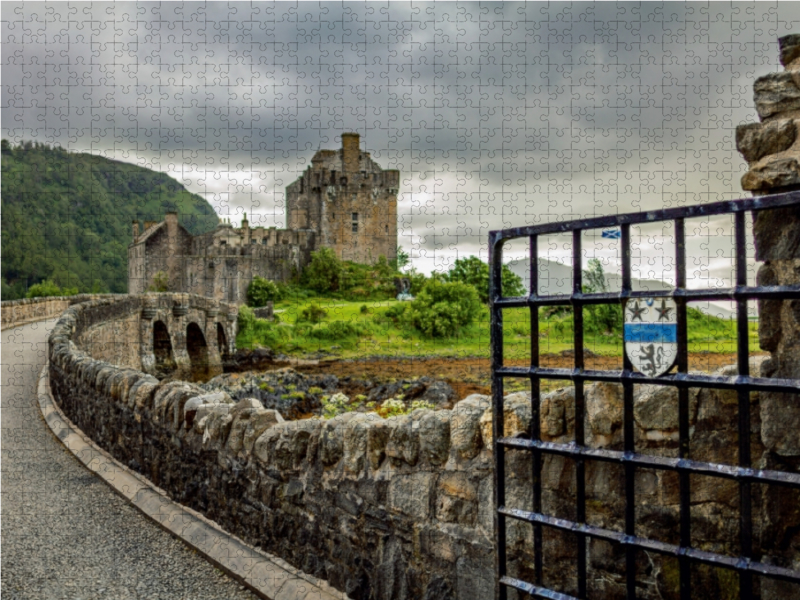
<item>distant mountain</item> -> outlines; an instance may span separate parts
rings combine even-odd
[[[539,258],[538,265],[539,293],[548,295],[569,294],[572,288],[572,267],[557,262]],[[705,313],[725,319],[730,319],[736,317],[734,312],[721,306],[707,302],[697,302],[690,305]],[[673,285],[657,280],[650,280],[632,279],[631,283],[633,291],[660,291],[673,289]],[[527,286],[529,283],[530,263],[528,258],[508,263],[509,268],[523,280],[523,284]],[[606,280],[610,291],[619,291],[621,287],[621,276],[617,274],[606,274]]]
[[[137,166],[89,154],[73,153],[29,141],[15,147],[2,140],[2,300],[23,297],[28,286],[50,278],[62,287],[77,287],[79,291],[127,292],[127,247],[131,241],[133,220],[161,221],[167,209],[178,210],[180,222],[191,232],[197,234],[214,228],[219,220],[213,209],[202,197],[190,193],[178,182],[165,174]]]

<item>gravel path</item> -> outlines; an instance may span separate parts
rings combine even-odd
[[[46,340],[51,321],[38,323],[2,332],[2,434],[0,441],[2,452],[2,504],[0,508],[2,547],[1,593],[4,600],[29,599],[77,600],[100,599],[256,599],[254,595],[142,515],[87,470],[54,437],[41,417],[36,398],[37,379],[45,360]]]

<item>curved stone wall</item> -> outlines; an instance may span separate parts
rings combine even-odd
[[[229,531],[317,577],[323,578],[354,599],[482,599],[492,597],[494,586],[491,426],[489,398],[475,395],[458,402],[452,410],[418,410],[406,416],[384,419],[369,413],[349,413],[330,420],[312,419],[287,422],[253,398],[235,402],[224,392],[208,393],[190,382],[157,380],[149,374],[93,358],[81,345],[103,320],[143,308],[141,296],[124,300],[101,300],[73,306],[60,318],[50,338],[50,382],[53,395],[69,418],[117,459],[145,475],[179,502],[206,514]],[[736,446],[736,394],[712,390],[691,391],[692,455],[699,460],[732,461],[730,449]],[[736,488],[709,477],[693,483],[692,530],[719,550],[735,553],[738,542]],[[677,455],[677,397],[674,390],[637,385],[633,406],[638,450],[660,455]],[[668,473],[637,471],[637,532],[652,539],[672,540],[679,530],[677,480]],[[587,523],[619,529],[624,512],[621,467],[592,461],[587,467]],[[622,402],[619,386],[601,383],[587,388],[585,428],[588,446],[621,449]],[[761,515],[755,543],[773,556],[778,539],[793,547],[798,518],[792,512],[794,496],[788,495],[771,504],[755,492],[753,513]],[[543,470],[543,509],[549,514],[569,516],[574,509],[575,465],[558,456],[547,456]],[[588,560],[593,589],[603,589],[605,598],[624,597],[624,552],[608,543],[591,542]],[[541,401],[542,440],[563,443],[575,438],[574,391],[568,387],[549,393]],[[642,555],[640,598],[671,598],[676,592],[676,565],[656,554]],[[507,493],[517,507],[531,504],[530,456],[512,450],[507,457]],[[532,569],[532,529],[517,523],[510,528],[507,542],[513,573],[524,575]],[[531,421],[531,398],[526,392],[506,397],[505,430],[510,436],[525,436]],[[544,536],[547,565],[574,564],[574,548],[568,536]],[[758,394],[752,395],[753,453],[767,456]],[[725,598],[726,575],[709,569],[698,574],[706,588]],[[545,577],[563,590],[573,589],[572,570],[547,567]],[[167,300],[155,313],[169,321]],[[754,375],[760,370],[761,360],[751,364]],[[762,598],[781,597],[763,590]]]

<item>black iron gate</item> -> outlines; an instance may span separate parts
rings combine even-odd
[[[800,191],[775,195],[687,207],[495,231],[490,233],[490,282],[494,446],[497,570],[496,595],[499,600],[506,600],[509,590],[517,590],[521,597],[570,599],[575,596],[545,586],[543,579],[542,529],[551,528],[573,534],[577,545],[576,564],[562,566],[576,570],[578,598],[587,598],[587,540],[592,538],[620,544],[625,552],[626,598],[636,598],[636,552],[647,551],[678,559],[680,599],[706,597],[701,590],[692,591],[690,568],[697,563],[730,570],[738,575],[738,597],[752,598],[754,575],[800,583],[800,571],[770,565],[769,557],[753,557],[753,522],[751,492],[753,485],[782,486],[800,490],[800,474],[751,468],[750,450],[750,391],[800,393],[797,380],[750,377],[749,368],[747,299],[800,299],[800,286],[747,286],[745,217],[748,212],[800,205]],[[675,373],[651,378],[633,371],[629,359],[625,356],[622,371],[590,370],[584,367],[583,307],[591,304],[620,303],[639,297],[671,297],[677,304],[678,353]],[[724,300],[736,302],[738,374],[735,378],[689,373],[687,362],[687,301]],[[729,556],[692,547],[689,475],[719,477],[738,483],[740,556]],[[737,466],[695,461],[690,458],[689,388],[714,388],[737,391],[739,449]],[[734,214],[735,284],[734,288],[688,289],[686,283],[685,218]],[[634,442],[633,391],[638,383],[677,387],[679,440],[678,457],[669,458],[636,452]],[[680,544],[672,544],[636,535],[634,474],[638,468],[676,472],[679,484]],[[631,289],[631,224],[673,221],[676,276],[674,290],[638,292]],[[620,382],[623,387],[623,450],[586,447],[584,427],[584,382]],[[586,229],[620,227],[622,274],[620,293],[582,293],[581,232]],[[621,465],[624,474],[625,502],[624,529],[617,531],[586,524],[585,467],[589,461],[606,461]],[[540,379],[571,380],[575,390],[575,441],[570,444],[543,442],[540,435]],[[539,364],[539,306],[571,306],[573,310],[574,369],[542,368]],[[572,294],[542,296],[538,295],[538,235],[572,232]],[[576,476],[575,521],[542,513],[542,456],[559,455],[574,462]],[[526,439],[503,437],[503,378],[520,378],[530,380],[532,403],[531,429]],[[501,296],[502,247],[509,240],[527,238],[530,250],[530,296],[511,298]],[[503,366],[503,313],[507,308],[530,308],[531,343],[529,367]],[[516,507],[506,506],[505,449],[526,450],[532,455],[532,506]],[[533,555],[532,582],[509,576],[506,542],[507,519],[521,520],[533,526]]]

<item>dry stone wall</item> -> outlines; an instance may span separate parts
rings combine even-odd
[[[386,419],[370,413],[348,413],[330,420],[314,418],[289,422],[251,397],[235,403],[226,392],[208,393],[195,384],[178,381],[159,381],[150,375],[93,358],[81,346],[87,331],[114,312],[110,302],[98,301],[71,307],[60,319],[50,339],[50,382],[55,399],[78,426],[124,463],[149,477],[178,501],[206,514],[231,532],[317,577],[322,577],[354,599],[483,599],[492,597],[494,586],[492,419],[488,396],[473,395],[458,402],[452,410],[417,410],[408,415]],[[691,390],[693,458],[732,463],[731,448],[736,448],[736,396],[731,391]],[[735,553],[738,542],[736,487],[708,478],[693,485],[692,530],[714,550]],[[677,396],[674,390],[643,385],[636,390],[634,408],[637,450],[677,457]],[[674,543],[679,529],[678,482],[671,474],[641,469],[637,476],[637,530],[642,535]],[[587,519],[594,525],[620,530],[624,513],[621,470],[615,464],[593,463],[587,467]],[[622,395],[619,386],[604,383],[587,387],[585,427],[589,446],[621,449]],[[543,462],[543,512],[573,519],[575,464],[553,455]],[[589,544],[589,570],[593,589],[602,590],[602,598],[624,598],[624,553],[608,543]],[[544,440],[565,443],[575,438],[574,388],[562,388],[542,397],[540,424]],[[640,598],[672,598],[677,594],[676,566],[653,555],[641,555]],[[567,538],[547,534],[544,540],[547,556],[545,577],[552,585],[574,593],[574,548]],[[776,538],[794,548],[794,538],[786,530],[799,524],[784,502],[777,514],[790,521],[778,522],[762,497],[755,493],[756,513],[767,516],[756,530],[757,543],[773,551]],[[507,457],[507,495],[515,506],[530,505],[531,465],[527,453],[511,451]],[[510,526],[508,541],[514,574],[529,575],[532,567],[532,528],[519,524]],[[526,437],[531,421],[531,397],[517,392],[505,400],[505,430],[510,436]],[[762,411],[758,396],[754,394],[751,413],[753,453],[764,451]],[[701,570],[698,576],[703,586],[725,599],[730,583],[722,573]],[[758,374],[762,362],[753,360],[752,373]],[[718,374],[734,375],[732,368]]]

